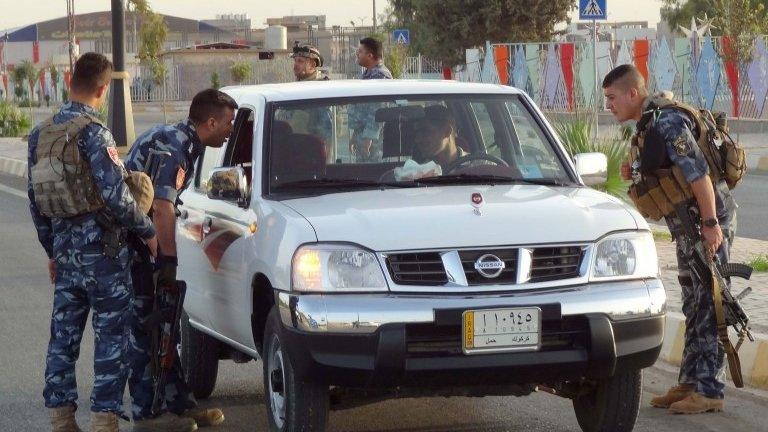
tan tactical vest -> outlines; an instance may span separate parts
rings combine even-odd
[[[66,218],[96,211],[105,206],[99,190],[93,182],[90,164],[87,159],[83,158],[77,146],[78,135],[88,125],[95,122],[101,124],[99,120],[89,115],[81,115],[60,124],[55,124],[52,118],[45,121],[39,127],[39,136],[36,151],[36,163],[31,166],[31,180],[36,205],[42,214],[49,217]]]
[[[745,154],[743,148],[729,138],[724,121],[716,121],[710,111],[700,111],[688,105],[676,102],[663,93],[652,96],[650,103],[658,108],[673,108],[686,114],[694,123],[699,136],[697,143],[709,166],[709,175],[714,185],[721,180],[725,180],[731,190],[740,182],[746,170]],[[641,181],[630,186],[628,194],[642,215],[651,219],[658,220],[674,212],[674,206],[693,197],[690,186],[679,168],[673,165],[671,168],[659,169],[652,175],[642,175]],[[628,163],[632,166],[639,161],[644,145],[645,131],[641,131],[632,137]],[[713,138],[721,138],[724,151],[720,151],[710,143]],[[716,137],[711,135],[720,134]]]

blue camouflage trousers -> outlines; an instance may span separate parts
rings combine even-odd
[[[685,319],[685,341],[679,375],[679,384],[695,384],[696,392],[708,398],[719,399],[724,398],[725,376],[725,354],[723,346],[718,337],[713,294],[710,285],[698,279],[691,270],[685,258],[689,251],[683,250],[684,246],[677,240],[678,277],[681,287],[683,304],[682,308]],[[733,231],[725,227],[723,242],[717,252],[720,263],[728,263],[730,247],[733,238]]]
[[[131,323],[131,332],[129,352],[129,365],[130,369],[128,381],[129,389],[132,400],[132,416],[135,421],[152,417],[151,411],[154,393],[154,380],[152,372],[151,359],[152,336],[151,330],[147,328],[147,322],[153,310],[155,300],[165,304],[165,298],[156,298],[153,279],[154,269],[152,263],[138,253],[131,266],[131,271],[134,282],[134,299]],[[165,400],[161,411],[169,411],[176,414],[180,414],[198,405],[185,382],[183,371],[177,358],[172,370],[168,375],[168,379],[165,388]],[[177,338],[176,345],[180,342]]]
[[[122,415],[122,403],[127,374],[125,362],[130,331],[130,313],[132,305],[131,284],[129,268],[130,254],[127,248],[123,248],[115,259],[104,256],[102,244],[95,242],[79,248],[55,248],[56,270],[55,286],[49,343],[46,362],[44,397],[46,407],[53,408],[68,405],[76,406],[78,397],[75,370],[75,364],[79,356],[82,337],[89,311],[93,310],[92,323],[95,335],[94,360],[94,383],[90,400],[92,412],[115,412]]]

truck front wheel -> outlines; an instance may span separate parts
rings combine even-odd
[[[293,363],[285,344],[281,331],[281,323],[276,305],[270,312],[265,326],[263,360],[263,378],[265,393],[265,400],[270,431],[277,432],[320,432],[325,431],[328,416],[329,406],[328,386],[300,379],[294,372]]]
[[[616,373],[613,377],[597,381],[586,394],[579,395],[573,399],[573,405],[578,422],[584,432],[632,432],[638,414],[642,390],[642,370]]]

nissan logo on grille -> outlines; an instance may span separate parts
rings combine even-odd
[[[477,259],[474,265],[475,270],[481,275],[487,278],[496,278],[502,273],[505,268],[505,262],[495,255],[490,254],[486,254]]]

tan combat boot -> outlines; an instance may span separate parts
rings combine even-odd
[[[194,420],[199,427],[217,426],[224,422],[225,418],[223,412],[217,408],[201,408],[197,407],[189,410],[183,413],[182,417],[190,418]]]
[[[656,396],[651,399],[650,403],[653,407],[662,408],[669,408],[674,403],[682,400],[695,393],[695,384],[680,384],[672,388],[671,387],[665,395]]]
[[[184,417],[180,417],[171,413],[167,412],[155,418],[134,421],[133,432],[191,432],[196,431],[198,427],[194,419]]]
[[[49,409],[51,426],[53,432],[82,432],[82,431],[77,424],[75,418],[75,407],[70,405]]]
[[[714,399],[708,398],[698,393],[694,393],[686,398],[670,405],[669,411],[676,414],[696,414],[708,412],[719,412],[723,410],[724,406],[724,399]]]
[[[111,412],[91,412],[91,432],[119,432],[118,421],[118,417],[115,413]]]

